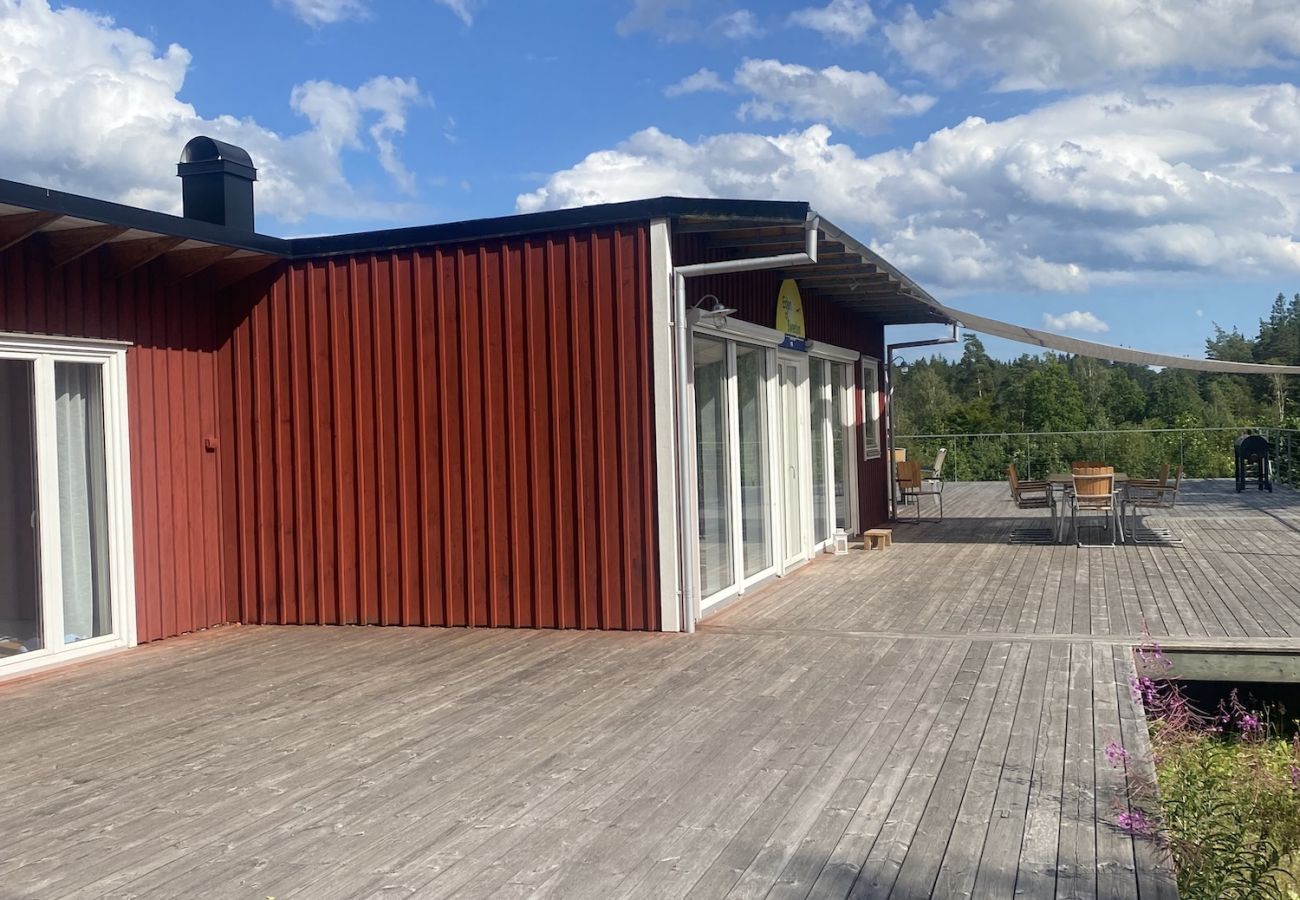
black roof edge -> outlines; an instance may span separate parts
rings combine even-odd
[[[294,258],[327,256],[360,252],[397,250],[420,246],[517,236],[663,218],[703,217],[719,219],[770,219],[775,223],[803,223],[810,212],[807,202],[659,197],[650,199],[610,203],[432,225],[324,236],[290,239]]]
[[[789,201],[690,198],[670,196],[429,225],[331,235],[284,239],[37,186],[0,179],[0,203],[118,226],[221,245],[292,259],[312,258],[361,252],[391,251],[422,246],[534,234],[663,218],[704,217],[713,219],[770,220],[775,224],[805,222],[811,210],[807,202]]]
[[[6,180],[0,178],[0,203],[118,226],[284,257],[291,255],[291,242],[283,239],[144,209]]]

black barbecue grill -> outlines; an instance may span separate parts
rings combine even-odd
[[[1235,471],[1237,492],[1244,492],[1248,480],[1253,479],[1257,480],[1259,490],[1273,491],[1270,473],[1271,448],[1266,438],[1260,434],[1240,436],[1235,443]]]

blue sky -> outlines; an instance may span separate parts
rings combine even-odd
[[[555,0],[247,0],[208,5],[115,0],[67,4],[44,0],[0,0],[0,176],[175,212],[180,197],[172,166],[186,137],[203,131],[247,146],[261,169],[259,227],[277,235],[333,232],[452,220],[668,193],[802,199],[866,241],[951,306],[1031,325],[1158,351],[1200,355],[1213,323],[1251,330],[1276,293],[1300,291],[1300,184],[1300,97],[1294,84],[1300,52],[1300,19],[1291,0],[935,0],[813,0],[771,4],[750,0]],[[990,341],[1001,356],[1021,349]]]

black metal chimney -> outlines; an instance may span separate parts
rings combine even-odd
[[[183,184],[183,216],[249,232],[254,231],[253,183],[256,179],[256,170],[248,153],[242,148],[204,136],[198,136],[189,141],[184,148],[177,168]]]

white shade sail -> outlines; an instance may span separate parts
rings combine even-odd
[[[1265,375],[1300,374],[1300,366],[1274,365],[1188,357],[1152,352],[1088,341],[1008,323],[961,311],[935,303],[953,320],[970,330],[1022,343],[1082,356],[1132,364],[1221,373]]]

